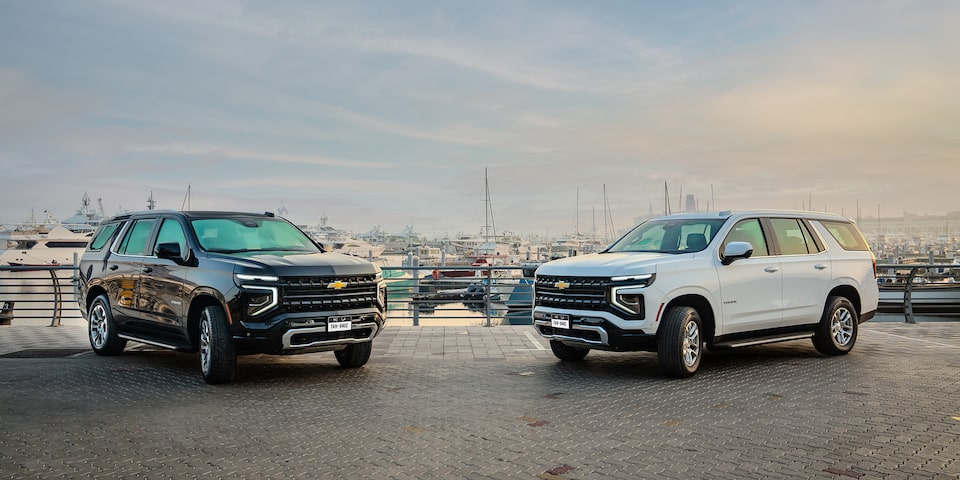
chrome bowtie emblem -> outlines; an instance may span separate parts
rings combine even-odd
[[[567,282],[563,281],[559,281],[554,284],[554,287],[560,290],[562,290],[567,288],[571,285]]]
[[[348,284],[344,282],[339,280],[335,280],[337,281],[331,282],[328,286],[328,288],[330,288],[338,290],[345,288]]]

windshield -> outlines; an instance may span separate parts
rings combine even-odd
[[[704,250],[711,241],[726,219],[688,219],[664,218],[649,220],[636,227],[606,250],[608,252],[646,252],[669,253],[688,253]]]
[[[224,253],[259,252],[275,252],[279,251],[313,253],[320,252],[319,248],[295,226],[281,219],[235,217],[237,218],[216,218],[198,219],[191,221],[191,225],[199,241],[201,248],[209,252]]]

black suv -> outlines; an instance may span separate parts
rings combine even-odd
[[[119,355],[129,340],[187,352],[200,352],[201,370],[206,383],[227,383],[235,377],[238,354],[291,354],[333,350],[341,366],[360,367],[369,359],[373,339],[385,325],[386,289],[379,267],[362,259],[328,252],[290,222],[269,213],[147,211],[118,215],[102,223],[81,258],[78,303],[87,322],[92,349],[99,355]]]

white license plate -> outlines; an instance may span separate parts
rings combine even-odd
[[[568,315],[555,314],[550,316],[551,323],[552,328],[570,329],[570,321]]]
[[[327,321],[327,332],[331,332],[348,331],[352,329],[352,321],[347,317],[330,317]]]

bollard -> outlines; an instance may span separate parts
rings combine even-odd
[[[14,315],[13,313],[15,302],[11,301],[4,301],[0,310],[0,325],[11,325]]]

